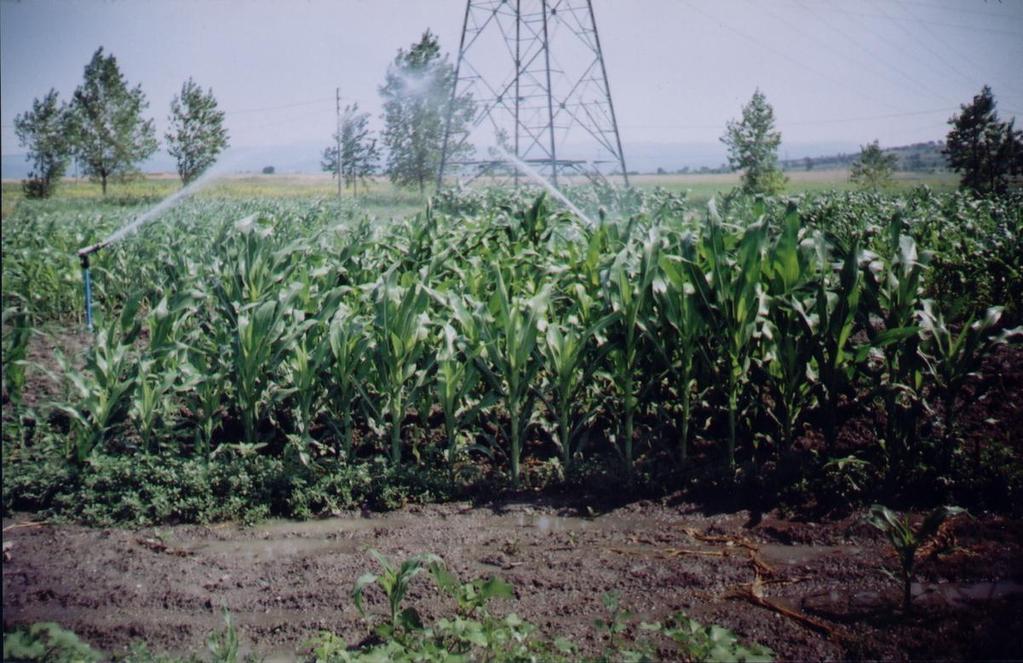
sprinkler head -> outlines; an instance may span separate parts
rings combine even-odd
[[[105,242],[98,242],[96,244],[82,248],[77,253],[83,269],[89,269],[89,256],[107,245]]]

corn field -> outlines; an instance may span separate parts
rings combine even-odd
[[[3,225],[4,391],[18,412],[16,425],[4,426],[5,450],[28,442],[21,415],[44,410],[63,441],[63,460],[73,468],[110,453],[162,457],[272,456],[310,467],[385,459],[389,466],[440,469],[453,482],[482,477],[519,488],[542,466],[563,476],[596,458],[613,464],[625,486],[661,467],[709,467],[752,474],[808,444],[830,457],[841,457],[847,422],[866,419],[876,428],[874,452],[890,478],[922,463],[946,473],[968,461],[958,424],[966,384],[997,345],[1017,340],[1022,306],[1023,206],[1017,198],[983,200],[923,190],[900,197],[840,193],[789,199],[726,199],[692,210],[683,197],[658,190],[613,201],[597,190],[586,203],[598,221],[591,226],[530,191],[446,192],[415,217],[385,222],[333,202],[205,200],[189,203],[94,257],[93,269],[98,326],[79,355],[57,355],[58,394],[48,402],[22,403],[26,375],[42,371],[24,358],[29,337],[82,328],[82,283],[73,253],[126,221],[131,208],[22,205]],[[630,205],[629,215],[604,213],[611,202]]]

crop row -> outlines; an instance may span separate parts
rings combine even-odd
[[[201,203],[184,208],[96,258],[97,300],[106,311],[83,357],[60,357],[65,394],[52,404],[68,425],[66,458],[82,465],[97,451],[189,455],[233,452],[290,455],[307,464],[385,454],[393,465],[435,458],[454,475],[476,458],[506,469],[517,486],[529,444],[550,444],[566,470],[587,456],[613,450],[630,478],[641,458],[688,459],[695,439],[733,468],[739,458],[785,453],[802,435],[820,435],[831,452],[847,420],[878,411],[878,443],[891,469],[922,461],[947,470],[963,452],[956,429],[964,389],[995,345],[1009,338],[1001,306],[964,308],[932,265],[986,251],[986,266],[1002,259],[1007,273],[987,291],[996,299],[1019,285],[1019,206],[931,196],[931,203],[836,197],[795,201],[734,200],[695,214],[670,195],[639,197],[635,214],[590,225],[537,199],[468,193],[401,222],[381,223],[325,204]],[[17,329],[70,317],[81,304],[76,272],[67,268],[71,247],[93,241],[104,227],[87,218],[74,226],[42,212],[21,219],[4,241],[5,388],[17,405],[26,370]],[[986,228],[987,247],[968,245],[979,233],[962,232],[958,246],[943,232],[962,222]],[[937,254],[919,248],[930,230]],[[967,219],[949,218],[950,205]]]

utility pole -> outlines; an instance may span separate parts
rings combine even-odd
[[[336,168],[338,191],[337,195],[340,203],[342,192],[342,179],[341,156],[341,120],[340,97],[340,90],[338,86],[336,89],[336,147],[337,151],[336,160]]]

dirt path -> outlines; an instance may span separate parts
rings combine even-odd
[[[768,516],[752,527],[747,512],[706,515],[689,506],[638,503],[590,519],[570,510],[536,503],[512,503],[489,508],[457,504],[410,508],[392,513],[296,523],[276,521],[245,529],[234,525],[99,530],[68,526],[24,526],[26,518],[4,521],[3,613],[5,629],[38,621],[55,620],[106,652],[121,652],[132,640],[145,639],[154,651],[201,651],[207,634],[222,627],[221,607],[230,609],[246,646],[272,659],[290,659],[310,635],[327,628],[356,643],[368,632],[349,598],[357,575],[374,568],[366,551],[373,547],[392,557],[435,551],[464,579],[499,574],[515,586],[517,599],[497,606],[496,611],[514,611],[551,633],[571,636],[598,652],[591,621],[604,615],[601,594],[620,591],[623,604],[643,619],[663,618],[680,609],[704,623],[719,623],[768,646],[785,659],[886,658],[1007,658],[1023,652],[1023,523],[992,518],[959,523],[954,552],[923,560],[916,589],[919,611],[907,618],[892,609],[899,593],[878,567],[894,564],[878,536],[854,519],[828,524],[787,522]],[[407,600],[429,616],[450,608],[423,575]],[[764,582],[764,594],[771,602],[809,617],[804,623],[740,597],[759,572]],[[383,607],[379,595],[370,596],[371,610]]]

